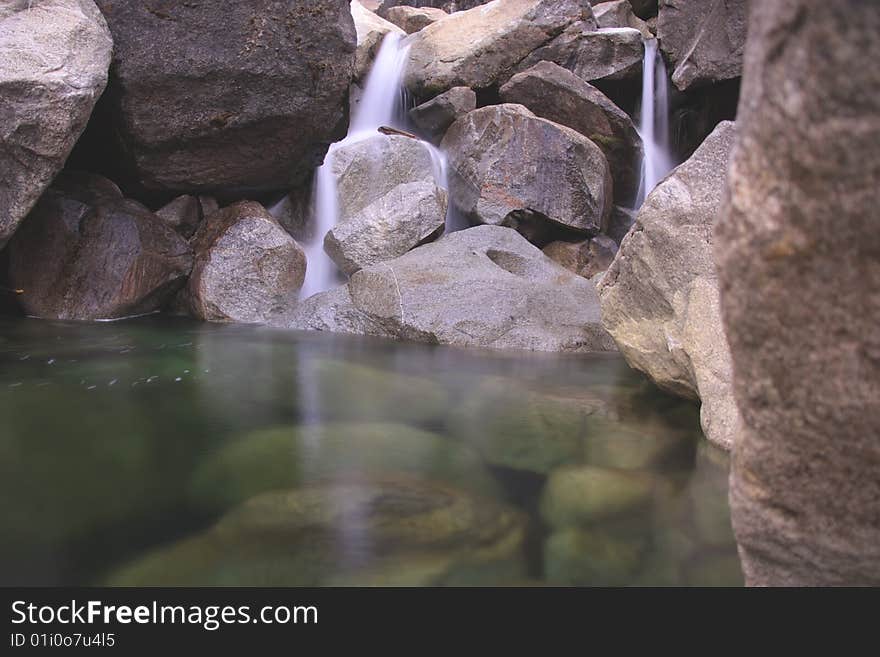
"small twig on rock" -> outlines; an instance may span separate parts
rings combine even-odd
[[[378,128],[379,132],[386,135],[395,135],[402,136],[414,139],[419,140],[419,137],[414,134],[401,130],[387,126],[382,126]]]
[[[19,295],[24,294],[24,290],[22,289],[16,289],[8,288],[4,286],[0,286],[0,292],[5,292],[7,293]]]

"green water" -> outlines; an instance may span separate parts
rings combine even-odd
[[[0,318],[0,584],[59,585],[740,585],[742,580],[726,502],[727,457],[701,440],[696,407],[658,392],[616,356],[573,356],[464,350],[326,335],[279,332],[263,328],[207,325],[157,318],[105,324],[78,324]]]

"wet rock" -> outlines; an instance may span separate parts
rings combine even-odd
[[[432,433],[401,424],[358,422],[286,426],[252,432],[228,444],[202,462],[194,473],[188,498],[200,509],[214,511],[224,510],[266,491],[295,488],[310,483],[404,473],[435,481],[446,482],[477,493],[491,496],[497,493],[497,486],[483,465],[478,454],[469,448]]]
[[[424,245],[397,259],[358,271],[344,287],[312,297],[298,305],[289,315],[277,321],[280,326],[382,336],[432,343],[548,351],[592,351],[612,349],[612,341],[599,324],[594,285],[556,265],[511,228],[482,226],[453,233],[432,244]]]
[[[562,586],[623,586],[631,584],[641,568],[648,546],[644,538],[623,539],[601,531],[577,529],[566,529],[550,534],[544,545],[544,565],[545,577],[551,585]]]
[[[295,3],[220,0],[210,3],[165,3],[159,10],[149,4],[115,0],[97,0],[113,34],[113,71],[108,99],[125,151],[131,155],[139,181],[148,188],[189,193],[210,190],[249,192],[278,190],[303,181],[322,160],[328,145],[342,132],[348,86],[352,77],[357,36],[347,0],[307,0]]]
[[[45,0],[37,3],[24,0],[7,0],[0,10],[0,95],[2,99],[0,145],[0,250],[4,247],[17,228],[61,169],[87,123],[96,102],[105,88],[113,43],[103,18],[91,0]]]
[[[628,204],[635,200],[639,188],[642,154],[641,139],[631,119],[600,91],[569,71],[551,62],[542,62],[516,75],[499,90],[503,103],[520,103],[539,116],[572,129],[587,137],[601,149],[608,162],[614,183],[614,199],[617,204]]]
[[[746,37],[749,0],[712,0],[708,3],[704,0],[661,0],[659,8],[657,31],[660,47],[673,67],[672,80],[679,89],[684,90],[696,85],[717,82],[742,76],[743,53]]]
[[[747,582],[753,585],[880,585],[880,331],[880,234],[876,229],[880,171],[880,69],[868,63],[880,58],[880,14],[873,3],[783,0],[773,3],[752,3],[739,124],[739,138],[729,173],[729,201],[716,228],[715,251],[719,273],[724,324],[732,352],[736,401],[744,420],[734,448],[731,494],[733,521]]]
[[[628,422],[613,422],[600,417],[590,417],[586,425],[582,456],[584,462],[600,468],[627,470],[642,470],[662,468],[667,461],[674,464],[678,462],[681,454],[685,453],[692,444],[691,437],[684,432],[676,431],[657,422],[653,424]]]
[[[448,130],[441,146],[448,158],[448,172],[451,198],[461,212],[475,222],[501,226],[518,215],[536,215],[571,229],[596,234],[605,226],[611,208],[612,182],[607,162],[601,150],[587,138],[571,129],[538,117],[521,105],[503,104],[477,109],[455,122]]]
[[[731,392],[731,365],[719,309],[717,277],[712,252],[712,230],[720,212],[728,161],[735,137],[734,123],[721,123],[691,158],[676,169],[650,193],[638,214],[636,223],[622,243],[618,254],[599,285],[604,323],[631,366],[644,372],[660,387],[674,394],[702,400],[702,422],[707,438],[722,447],[730,448],[738,419]]]
[[[614,0],[610,2],[603,2],[593,5],[593,11],[599,28],[628,27],[639,30],[644,38],[653,38],[646,22],[634,13],[632,3],[628,0]]]
[[[435,180],[435,166],[430,152],[423,143],[410,137],[378,135],[333,151],[332,169],[337,181],[337,192],[340,200],[339,221],[324,237],[324,249],[342,271],[349,275],[363,268],[392,259],[438,236],[444,230],[448,196]]]
[[[152,312],[168,301],[183,284],[193,265],[193,253],[185,240],[139,203],[124,198],[113,183],[103,178],[86,174],[65,174],[58,178],[20,227],[9,246],[9,275],[14,287],[25,291],[18,299],[27,313],[38,317],[85,320],[115,318]]]
[[[272,316],[290,308],[296,301],[305,276],[306,263],[304,251],[262,206],[253,202],[242,202],[221,210],[207,218],[192,239],[196,262],[184,293],[186,306],[193,316],[203,320],[254,323],[265,322]]]
[[[388,20],[399,27],[408,34],[414,33],[448,16],[446,12],[441,9],[428,7],[419,7],[397,6],[389,9],[386,14]]]
[[[355,54],[355,71],[354,76],[357,81],[365,78],[369,72],[380,45],[387,34],[392,33],[403,35],[404,31],[394,23],[384,19],[366,8],[357,0],[352,0],[350,5],[357,36],[357,48]]]
[[[643,57],[643,43],[642,34],[637,30],[630,28],[606,28],[595,30],[590,25],[582,23],[574,23],[557,37],[522,60],[516,67],[515,72],[522,72],[543,61],[549,61],[569,70],[582,79],[589,82],[600,80],[609,81],[632,80],[640,77]]]
[[[513,68],[522,58],[551,40],[576,20],[589,28],[596,28],[590,6],[577,0],[506,0],[454,14],[425,28],[412,36],[405,78],[406,87],[419,98],[429,98],[457,86],[464,86],[476,89],[490,87],[500,79],[509,78]]]
[[[422,134],[426,136],[432,143],[439,144],[449,127],[458,119],[475,109],[477,100],[475,92],[467,87],[455,87],[410,110],[409,117]]]
[[[689,562],[684,569],[685,586],[713,587],[737,587],[742,586],[743,578],[741,562],[734,550],[717,553],[710,553],[696,557]]]
[[[540,507],[542,517],[551,527],[559,529],[568,527],[587,526],[595,522],[635,511],[650,505],[654,488],[653,479],[646,474],[619,470],[605,469],[587,465],[561,467],[552,472],[542,495]]]
[[[619,206],[615,206],[612,211],[609,219],[608,226],[605,233],[615,241],[619,246],[634,224],[636,220],[636,211]]]
[[[604,235],[599,235],[593,238],[579,242],[573,242],[555,241],[543,248],[543,253],[556,262],[570,271],[589,279],[596,275],[605,271],[611,264],[618,249],[617,244],[610,238]]]

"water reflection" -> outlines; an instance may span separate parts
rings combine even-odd
[[[726,502],[727,457],[700,440],[697,411],[689,404],[656,392],[616,356],[566,356],[463,350],[316,334],[290,334],[252,327],[206,325],[151,318],[106,325],[0,319],[0,519],[6,539],[0,547],[0,584],[252,584],[299,585],[376,584],[737,585],[741,580]]]

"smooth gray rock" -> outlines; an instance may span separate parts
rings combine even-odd
[[[858,1],[780,0],[752,4],[739,116],[739,139],[729,174],[729,202],[716,229],[715,252],[721,284],[721,305],[734,365],[734,390],[743,421],[735,446],[731,482],[732,518],[748,585],[880,586],[880,242],[877,221],[880,191],[880,69],[871,64],[880,58],[880,16],[876,4]]]
[[[454,14],[429,26],[409,37],[410,48],[405,78],[406,87],[419,98],[429,98],[457,86],[464,86],[476,89],[490,87],[498,80],[509,78],[513,69],[522,58],[554,38],[574,22],[595,28],[595,24],[589,4],[576,0],[504,0]]]
[[[184,293],[185,302],[192,316],[203,320],[254,323],[266,322],[273,316],[292,307],[304,280],[306,265],[305,254],[299,245],[260,204],[248,201],[229,206],[207,218],[194,236],[192,242],[196,255],[194,267]]]
[[[60,170],[87,123],[96,102],[105,88],[113,45],[106,23],[92,0],[6,0],[0,10],[0,155],[0,250],[4,246]]]
[[[448,174],[451,198],[461,212],[476,222],[493,225],[507,224],[521,216],[538,217],[580,232],[596,234],[604,227],[612,205],[612,181],[607,161],[598,146],[574,130],[538,117],[521,105],[501,104],[475,110],[456,122],[447,132],[440,147],[448,156]]]
[[[8,245],[10,279],[14,287],[24,291],[18,299],[27,314],[40,317],[81,320],[110,319],[152,312],[162,307],[184,283],[193,265],[192,250],[184,239],[141,204],[124,198],[114,183],[99,176],[67,172],[58,177],[25,220]]]
[[[712,83],[742,76],[743,53],[746,37],[749,0],[660,0],[657,26],[657,34],[661,48],[673,68],[672,80],[679,89],[686,90],[692,86]]]
[[[598,235],[590,239],[579,242],[554,241],[542,249],[543,253],[556,262],[567,269],[585,278],[589,279],[607,270],[611,264],[618,250],[618,245],[609,237],[605,235]]]
[[[555,264],[512,229],[495,226],[481,226],[449,234],[438,241],[419,247],[400,258],[356,272],[346,286],[314,296],[298,305],[292,313],[274,323],[287,327],[374,335],[432,343],[482,347],[581,352],[614,350],[613,341],[601,327],[594,285]]]
[[[595,30],[590,24],[576,23],[571,25],[561,34],[544,46],[535,50],[521,61],[515,68],[515,72],[522,72],[542,61],[551,61],[569,70],[582,79],[589,82],[600,80],[633,80],[640,77],[644,52],[642,35],[638,30],[630,28],[606,28]]]
[[[132,159],[138,179],[146,188],[185,193],[215,191],[247,193],[283,189],[303,182],[322,161],[329,144],[344,133],[345,106],[354,63],[356,34],[348,0],[302,0],[298,2],[218,0],[212,2],[150,3],[125,0],[98,0],[114,38],[113,69],[108,100],[122,144]]]
[[[414,33],[448,16],[446,12],[439,8],[423,7],[419,8],[404,6],[397,6],[389,9],[386,13],[387,20],[396,25],[408,34]]]
[[[354,79],[363,80],[369,72],[378,49],[387,34],[392,33],[405,34],[403,30],[395,24],[379,16],[366,8],[357,0],[353,0],[350,4],[351,12],[354,22],[357,38],[357,48],[355,54],[355,68]]]
[[[646,373],[658,386],[674,394],[702,400],[701,420],[707,439],[730,450],[739,418],[732,398],[730,357],[721,320],[718,297],[718,284],[712,252],[712,231],[720,214],[728,163],[736,132],[734,123],[724,122],[718,126],[691,158],[677,168],[651,192],[637,215],[636,223],[623,241],[617,256],[599,284],[603,321],[631,366]]]
[[[424,136],[429,139],[432,143],[439,144],[450,125],[466,114],[476,109],[477,100],[475,92],[467,87],[455,87],[410,110],[409,115],[410,119]]]
[[[514,76],[499,90],[502,102],[522,104],[537,115],[573,129],[588,138],[602,150],[608,162],[614,183],[614,202],[620,205],[633,203],[638,192],[641,173],[642,151],[641,139],[630,117],[601,92],[578,76],[554,63],[544,61]]]

